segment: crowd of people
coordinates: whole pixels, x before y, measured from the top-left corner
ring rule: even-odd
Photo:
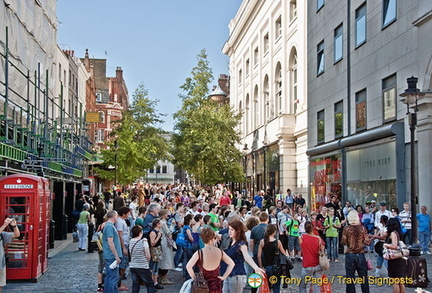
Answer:
[[[207,281],[211,292],[242,292],[246,284],[246,276],[253,272],[267,277],[284,275],[289,276],[289,262],[301,261],[302,265],[300,292],[306,292],[305,276],[321,277],[322,271],[318,261],[319,253],[325,251],[330,262],[339,262],[339,253],[345,253],[346,277],[353,277],[356,270],[359,277],[367,276],[367,252],[377,251],[376,276],[380,276],[382,265],[388,266],[388,275],[392,277],[404,277],[406,273],[400,263],[393,261],[384,261],[382,251],[384,247],[394,248],[399,238],[409,244],[411,239],[411,217],[409,204],[405,203],[402,213],[395,207],[388,210],[385,201],[377,204],[375,200],[368,201],[365,205],[352,206],[351,201],[346,201],[344,207],[336,195],[331,196],[331,200],[318,211],[309,211],[302,194],[295,195],[288,189],[286,193],[272,196],[262,190],[252,197],[238,191],[232,192],[221,184],[212,189],[179,185],[157,185],[153,184],[133,189],[127,197],[121,193],[112,194],[108,192],[91,198],[79,197],[75,208],[80,212],[78,218],[79,250],[88,249],[86,226],[93,214],[97,231],[101,231],[103,248],[98,269],[98,291],[115,292],[130,289],[121,282],[128,267],[132,280],[132,292],[139,292],[140,284],[145,284],[149,293],[174,283],[169,279],[169,270],[182,271],[184,280],[195,279],[199,271]],[[424,206],[417,217],[420,226],[422,253],[430,254],[428,245],[431,222]],[[280,292],[281,283],[279,277],[277,282],[269,285],[273,292]],[[393,286],[394,292],[404,292],[404,286]],[[361,285],[362,292],[369,292],[368,283]],[[355,292],[355,285],[347,285],[347,292]]]

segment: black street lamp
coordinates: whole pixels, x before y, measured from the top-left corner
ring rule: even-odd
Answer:
[[[400,96],[402,97],[401,101],[407,105],[407,112],[410,131],[410,147],[411,151],[410,156],[411,171],[410,176],[411,192],[410,196],[411,208],[411,230],[412,236],[411,240],[410,253],[411,256],[420,256],[420,250],[418,238],[418,232],[417,211],[418,199],[416,191],[415,161],[415,131],[417,123],[418,101],[419,96],[423,96],[424,94],[417,87],[418,78],[411,76],[413,77],[407,78],[408,87]],[[412,113],[410,110],[411,106],[413,109]]]

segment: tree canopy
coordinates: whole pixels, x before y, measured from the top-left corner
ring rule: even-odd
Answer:
[[[228,104],[220,104],[208,98],[209,90],[209,85],[213,79],[212,72],[207,59],[206,51],[202,50],[197,56],[197,64],[191,71],[191,77],[186,78],[185,82],[180,88],[185,92],[179,95],[183,101],[182,108],[174,116],[175,120],[175,129],[172,139],[173,148],[171,152],[174,158],[175,165],[184,169],[193,175],[195,179],[204,184],[213,184],[227,182],[239,182],[243,180],[243,171],[241,163],[241,153],[236,147],[241,139],[235,127],[239,124],[240,115],[234,113]]]
[[[148,92],[142,83],[135,91],[133,95],[133,101],[131,107],[123,113],[122,119],[116,124],[116,128],[110,135],[110,141],[105,144],[109,147],[101,151],[104,163],[103,164],[104,168],[95,168],[101,178],[112,180],[117,176],[117,182],[121,184],[129,184],[137,179],[146,175],[147,169],[152,168],[160,158],[163,160],[168,159],[168,145],[166,133],[158,126],[162,121],[162,115],[155,110],[158,100],[149,100]],[[117,168],[116,172],[109,168],[111,166]]]

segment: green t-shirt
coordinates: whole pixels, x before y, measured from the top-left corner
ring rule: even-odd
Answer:
[[[80,214],[78,222],[78,224],[87,224],[88,222],[88,216],[91,214],[87,211],[82,211]]]
[[[334,218],[327,217],[324,222],[324,226],[329,226],[326,230],[326,237],[338,237],[338,228],[334,227],[334,225],[340,225],[340,221],[338,217],[334,217]]]
[[[219,228],[214,226],[214,225],[211,224],[214,223],[219,223],[219,220],[217,215],[216,214],[208,213],[208,214],[210,217],[210,226],[214,231],[218,231]]]
[[[298,237],[299,235],[299,221],[291,219],[287,219],[289,220],[285,222],[286,227],[287,225],[288,234],[289,236],[293,236]]]

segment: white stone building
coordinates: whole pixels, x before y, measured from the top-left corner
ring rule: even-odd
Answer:
[[[432,2],[428,0],[413,1],[393,0],[371,1],[360,0],[336,1],[314,0],[308,2],[307,54],[308,62],[308,152],[310,163],[311,201],[317,208],[328,200],[330,194],[340,195],[343,200],[351,200],[353,204],[364,204],[368,200],[386,201],[388,206],[401,206],[410,196],[410,134],[406,117],[407,107],[400,100],[400,95],[407,87],[407,77],[418,76],[417,88],[428,93],[417,101],[419,109],[416,136],[418,173],[419,203],[431,209],[430,184],[432,180],[431,166],[432,132],[431,98],[432,78]]]
[[[308,193],[307,143],[306,54],[306,11],[305,1],[269,1],[254,0],[243,1],[236,15],[229,24],[230,36],[223,48],[223,53],[230,57],[230,74],[231,78],[230,95],[230,103],[234,109],[243,114],[239,127],[242,134],[242,143],[239,147],[244,153],[248,190],[254,193],[259,190],[268,188],[276,192],[285,192],[288,187],[295,192]]]

